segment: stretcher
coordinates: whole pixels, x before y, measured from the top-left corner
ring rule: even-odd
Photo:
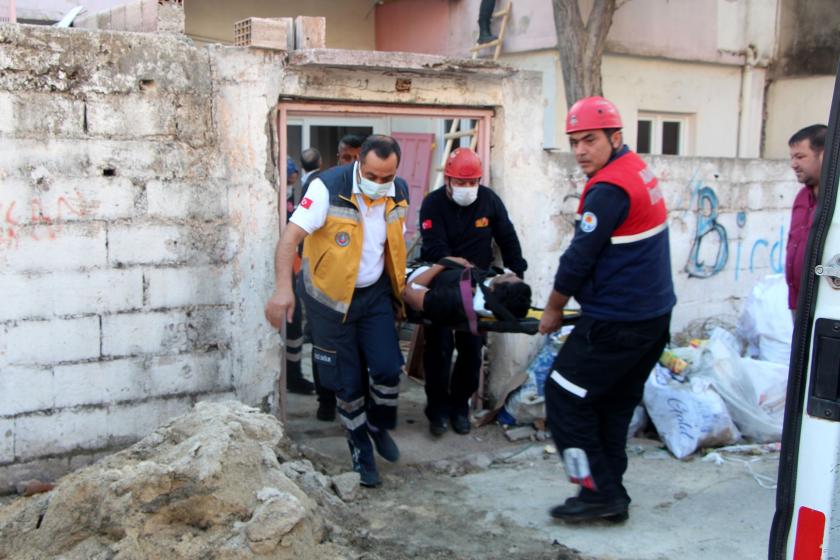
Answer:
[[[460,270],[459,286],[461,305],[467,320],[462,324],[434,324],[412,308],[407,308],[407,321],[413,323],[451,328],[454,330],[470,332],[477,335],[484,332],[517,333],[533,335],[538,333],[543,309],[531,307],[525,317],[517,318],[496,299],[492,290],[486,286],[482,280],[487,276],[473,267],[466,267],[447,258],[442,258],[438,264],[451,269]],[[477,314],[473,308],[473,286],[483,292],[485,303],[485,308],[492,311],[492,317]],[[572,324],[580,318],[580,311],[563,309],[563,324]],[[411,272],[421,263],[416,263],[407,269],[406,275],[408,279]],[[496,273],[501,273],[502,269],[495,269]]]
[[[508,320],[504,320],[493,317],[480,317],[477,322],[478,332],[515,333],[533,335],[538,333],[539,324],[543,313],[543,309],[532,307],[524,318]],[[409,308],[407,318],[408,322],[422,325],[446,327],[455,330],[468,332],[472,330],[467,322],[457,325],[437,325],[426,319],[419,313]],[[564,309],[563,316],[563,324],[573,324],[577,322],[581,315],[579,310]]]

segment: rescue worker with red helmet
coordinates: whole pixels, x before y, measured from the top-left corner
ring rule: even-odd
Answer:
[[[501,199],[489,188],[478,183],[482,175],[482,162],[475,152],[468,148],[457,148],[450,155],[444,167],[445,185],[431,192],[424,200],[419,213],[422,242],[420,260],[434,263],[445,257],[462,257],[480,269],[489,269],[494,259],[492,245],[493,240],[499,248],[504,265],[521,278],[527,267],[516,232]],[[441,436],[449,429],[449,423],[457,434],[468,434],[471,427],[469,416],[469,399],[478,388],[483,337],[469,332],[453,331],[448,328],[426,326],[425,331],[424,364],[427,405],[425,411],[432,435]],[[458,355],[450,376],[453,348],[457,348]]]
[[[626,443],[631,418],[642,397],[644,383],[668,341],[671,311],[676,302],[672,279],[666,205],[656,177],[642,160],[623,143],[621,118],[615,105],[601,97],[587,97],[576,102],[567,113],[566,129],[574,157],[588,179],[580,199],[573,241],[560,259],[553,286],[540,323],[540,333],[551,333],[561,328],[563,308],[572,296],[581,305],[582,315],[557,356],[545,384],[547,418],[551,433],[570,479],[581,486],[578,494],[549,512],[555,518],[571,522],[604,519],[619,521],[627,520],[630,498],[621,481],[627,466]]]

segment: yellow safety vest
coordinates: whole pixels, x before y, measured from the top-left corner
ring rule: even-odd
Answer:
[[[352,299],[361,259],[363,243],[363,217],[352,192],[354,164],[328,170],[319,176],[326,186],[329,193],[329,208],[324,225],[305,238],[303,250],[302,275],[306,294],[322,304],[345,317]],[[408,206],[408,186],[402,179],[396,178],[395,183],[395,196],[386,198],[385,204],[386,236],[384,269],[390,280],[393,292],[398,301],[402,301],[401,293],[405,285],[406,249],[403,233]]]

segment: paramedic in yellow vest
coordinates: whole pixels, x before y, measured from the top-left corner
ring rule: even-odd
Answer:
[[[360,474],[362,486],[374,487],[381,484],[373,454],[373,447],[385,459],[394,463],[399,457],[398,447],[387,432],[396,426],[398,391],[402,362],[395,322],[395,309],[402,313],[400,294],[403,290],[406,265],[406,248],[403,236],[408,202],[408,185],[395,175],[400,159],[400,147],[392,137],[373,134],[363,142],[357,162],[327,170],[313,181],[278,242],[275,259],[276,287],[264,310],[267,318],[275,328],[293,314],[292,266],[296,246],[304,242],[301,276],[303,297],[312,331],[313,357],[319,370],[322,385],[336,392],[339,417],[346,430],[354,470]],[[365,393],[363,376],[369,376],[369,390]],[[365,372],[360,364],[360,353],[367,365]]]

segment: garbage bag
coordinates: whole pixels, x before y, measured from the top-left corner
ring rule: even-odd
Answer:
[[[640,403],[634,410],[628,430],[627,438],[629,439],[634,437],[647,428],[648,422],[648,416],[643,406]]]
[[[722,334],[715,331],[704,348],[700,366],[695,374],[707,379],[724,400],[734,421],[744,436],[761,443],[781,441],[788,372],[788,366],[772,362],[741,357],[735,353]]]
[[[783,274],[767,275],[752,289],[740,317],[737,332],[747,343],[749,356],[760,360],[788,365],[793,328],[792,319],[787,305],[788,288]]]
[[[540,419],[546,418],[544,391],[545,381],[550,374],[554,360],[567,337],[573,327],[569,325],[554,333],[545,336],[537,353],[526,370],[528,377],[522,385],[510,394],[505,404],[504,409],[514,420],[516,424],[528,424]]]
[[[674,456],[680,459],[687,457],[700,448],[733,444],[740,439],[740,434],[731,417],[723,400],[713,389],[709,380],[702,377],[691,377],[685,380],[675,380],[667,369],[657,364],[645,384],[643,401],[648,414],[665,445]]]

